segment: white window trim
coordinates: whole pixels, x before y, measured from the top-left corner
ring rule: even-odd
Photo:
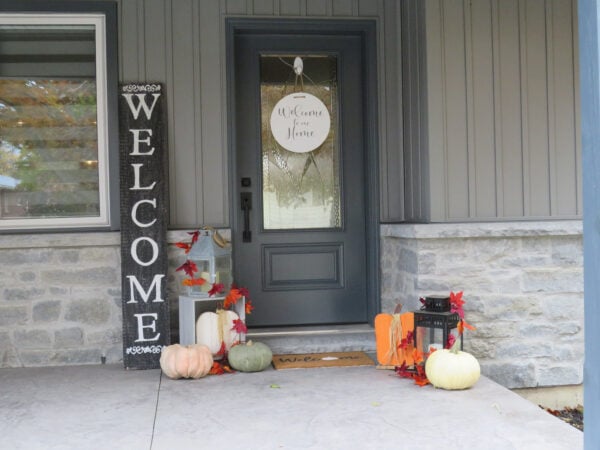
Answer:
[[[97,111],[98,158],[99,190],[99,215],[91,217],[30,218],[18,219],[0,219],[0,230],[46,230],[75,228],[79,229],[105,227],[109,226],[111,222],[109,201],[110,197],[109,168],[108,108],[107,101],[107,62],[106,39],[106,19],[104,14],[92,13],[79,13],[75,14],[51,13],[42,14],[34,13],[1,13],[0,18],[0,25],[94,25],[95,32]]]

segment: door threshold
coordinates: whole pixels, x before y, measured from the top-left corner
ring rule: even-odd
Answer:
[[[246,334],[247,338],[273,337],[286,336],[313,336],[355,334],[363,334],[374,333],[374,328],[369,324],[365,323],[364,324],[332,325],[300,326],[279,327],[249,328]]]

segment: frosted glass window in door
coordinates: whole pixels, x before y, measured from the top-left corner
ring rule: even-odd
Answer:
[[[340,152],[338,138],[338,110],[337,57],[328,55],[289,55],[262,55],[260,63],[262,188],[263,226],[264,230],[341,228],[342,224],[340,184]],[[298,62],[302,67],[298,71]]]

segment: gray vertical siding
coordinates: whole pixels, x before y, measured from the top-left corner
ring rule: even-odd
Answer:
[[[378,70],[380,93],[381,173],[381,188],[382,220],[399,221],[403,219],[404,204],[401,115],[401,72],[399,55],[400,37],[398,1],[394,0],[237,0],[206,1],[202,0],[120,0],[120,76],[122,81],[161,81],[167,84],[170,162],[170,220],[172,228],[192,228],[200,225],[229,226],[229,212],[225,64],[224,19],[229,16],[324,18],[374,18],[379,23],[379,65]]]
[[[431,221],[480,220],[574,217],[581,216],[582,209],[580,157],[581,152],[578,132],[576,2],[569,0],[426,0],[426,42],[427,74],[420,79],[427,82],[428,136],[428,165],[420,170],[430,179]],[[415,154],[414,148],[406,148],[406,154]]]
[[[229,214],[224,19],[229,16],[324,18],[374,18],[378,24],[378,61],[380,136],[380,205],[382,222],[414,221],[418,222],[533,218],[580,217],[582,209],[581,168],[578,103],[576,2],[571,0],[309,0],[120,0],[120,75],[122,81],[164,81],[167,86],[169,124],[171,228],[191,228],[200,225],[229,226]]]

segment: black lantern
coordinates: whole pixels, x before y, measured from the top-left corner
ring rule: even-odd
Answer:
[[[457,328],[460,321],[459,315],[450,311],[450,301],[449,297],[435,297],[433,296],[424,298],[424,304],[423,309],[414,313],[414,344],[416,349],[425,356],[433,349],[439,350],[447,347],[450,333]],[[462,334],[460,337],[460,345],[462,351],[463,345]]]

